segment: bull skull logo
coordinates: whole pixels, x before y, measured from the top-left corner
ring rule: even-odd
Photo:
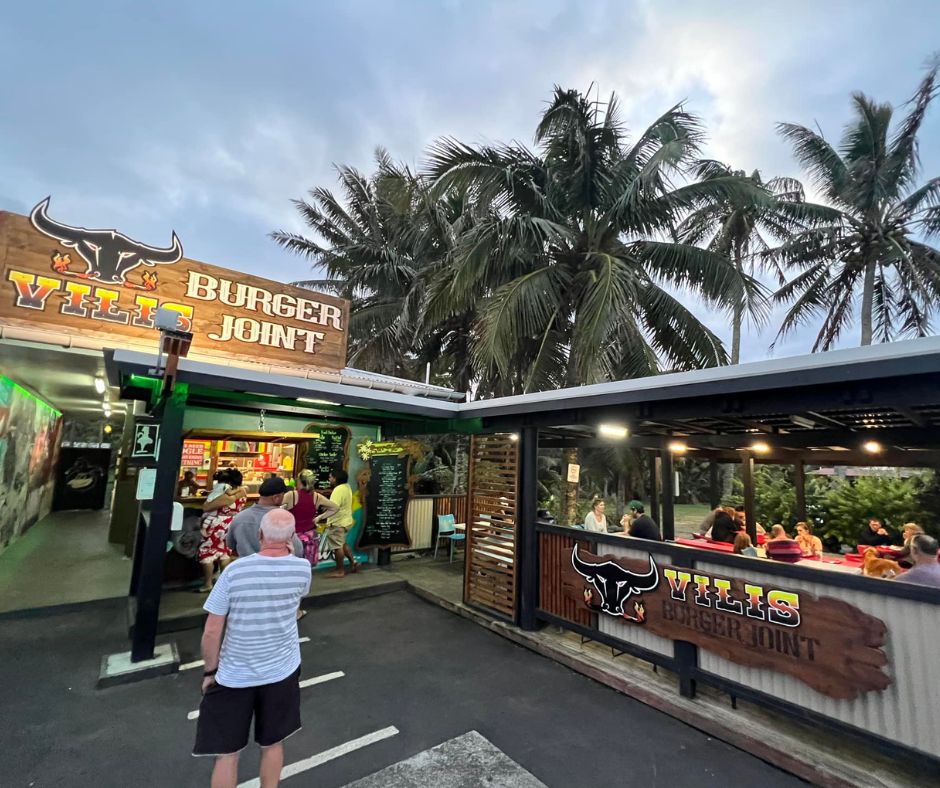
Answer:
[[[612,616],[619,617],[642,624],[645,618],[644,606],[638,600],[634,602],[631,613],[624,607],[630,598],[655,589],[659,582],[658,569],[652,557],[649,555],[649,570],[642,574],[631,572],[611,560],[595,563],[586,561],[578,555],[578,545],[574,544],[572,551],[572,565],[577,573],[587,580],[594,590],[586,589],[584,593],[585,603],[591,608]],[[596,591],[598,602],[593,601]]]
[[[183,251],[179,238],[174,231],[171,245],[166,248],[153,247],[136,241],[114,230],[93,230],[65,225],[49,217],[47,211],[50,201],[48,196],[31,210],[30,220],[35,229],[47,236],[59,241],[65,248],[74,250],[86,266],[85,271],[74,271],[69,268],[73,262],[71,254],[63,254],[57,250],[52,254],[53,269],[59,273],[97,281],[105,284],[118,285],[136,289],[155,290],[157,283],[156,271],[143,271],[141,284],[127,282],[128,273],[141,266],[151,267],[175,263],[182,259]]]

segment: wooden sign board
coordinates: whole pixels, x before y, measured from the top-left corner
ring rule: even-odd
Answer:
[[[564,596],[584,609],[618,618],[665,638],[690,642],[730,661],[750,667],[772,670],[794,676],[822,694],[839,699],[852,699],[865,692],[887,689],[892,679],[881,669],[888,664],[883,648],[887,631],[884,622],[839,599],[821,598],[769,584],[766,579],[754,583],[686,568],[656,564],[651,555],[646,561],[589,553],[587,543],[571,541],[571,547],[559,553],[561,579]]]
[[[153,317],[160,306],[180,313],[179,329],[194,334],[190,354],[294,366],[343,369],[346,361],[348,301],[183,258],[183,247],[174,232],[168,247],[149,244],[157,239],[133,240],[115,230],[91,230],[68,225],[65,217],[53,217],[48,198],[36,206],[29,217],[0,211],[0,325],[47,329],[99,341],[102,348],[126,347],[156,351],[160,339]]]
[[[378,442],[371,445],[370,470],[365,507],[365,522],[357,544],[357,548],[401,546],[409,548],[410,542],[405,522],[408,497],[408,484],[410,457],[405,454],[403,447],[392,442]]]

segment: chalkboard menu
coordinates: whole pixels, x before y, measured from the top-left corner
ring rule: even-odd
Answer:
[[[348,446],[350,435],[348,428],[339,426],[315,425],[309,425],[304,431],[312,433],[313,438],[307,445],[306,467],[315,473],[315,490],[330,490],[329,476],[332,471],[346,468]]]
[[[383,444],[374,444],[370,461],[371,477],[368,485],[364,528],[358,541],[358,548],[396,546],[411,546],[405,523],[409,458],[401,452],[400,448],[396,451],[380,449],[375,451],[376,447],[383,447]]]

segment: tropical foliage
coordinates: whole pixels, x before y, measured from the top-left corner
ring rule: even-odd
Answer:
[[[940,178],[919,182],[918,135],[929,105],[937,94],[937,65],[929,70],[898,123],[892,105],[878,102],[858,92],[852,96],[854,116],[836,148],[819,133],[799,124],[785,123],[778,127],[829,206],[815,206],[814,224],[793,235],[773,252],[773,260],[796,275],[776,292],[777,300],[791,305],[780,329],[782,335],[807,322],[823,319],[812,350],[829,350],[859,315],[862,346],[905,336],[924,336],[930,332],[930,319],[940,295],[940,251],[928,242],[940,236]]]
[[[755,200],[751,191],[736,195],[719,194],[688,214],[677,229],[677,237],[686,243],[702,246],[732,261],[737,275],[736,287],[729,295],[732,333],[730,359],[732,364],[739,364],[742,326],[747,303],[744,289],[745,275],[754,275],[767,261],[776,241],[788,239],[793,231],[804,227],[807,216],[802,184],[793,178],[775,177],[765,182],[760,172],[755,170],[747,177],[743,171],[733,171],[727,165],[712,161],[702,161],[694,170],[702,182],[734,176],[748,180],[759,190],[766,190],[770,195]]]

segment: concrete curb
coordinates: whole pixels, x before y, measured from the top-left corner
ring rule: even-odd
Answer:
[[[842,774],[835,772],[823,764],[794,754],[746,731],[747,719],[742,717],[739,725],[730,725],[705,708],[695,708],[696,702],[676,696],[672,697],[636,682],[625,676],[611,671],[601,664],[594,664],[588,656],[577,656],[547,641],[535,633],[525,632],[507,623],[496,621],[466,605],[445,599],[425,589],[409,584],[409,591],[424,600],[480,625],[518,645],[528,649],[668,715],[692,727],[758,758],[775,767],[822,788],[858,788],[862,786],[884,786],[889,785],[868,772],[847,765]]]

